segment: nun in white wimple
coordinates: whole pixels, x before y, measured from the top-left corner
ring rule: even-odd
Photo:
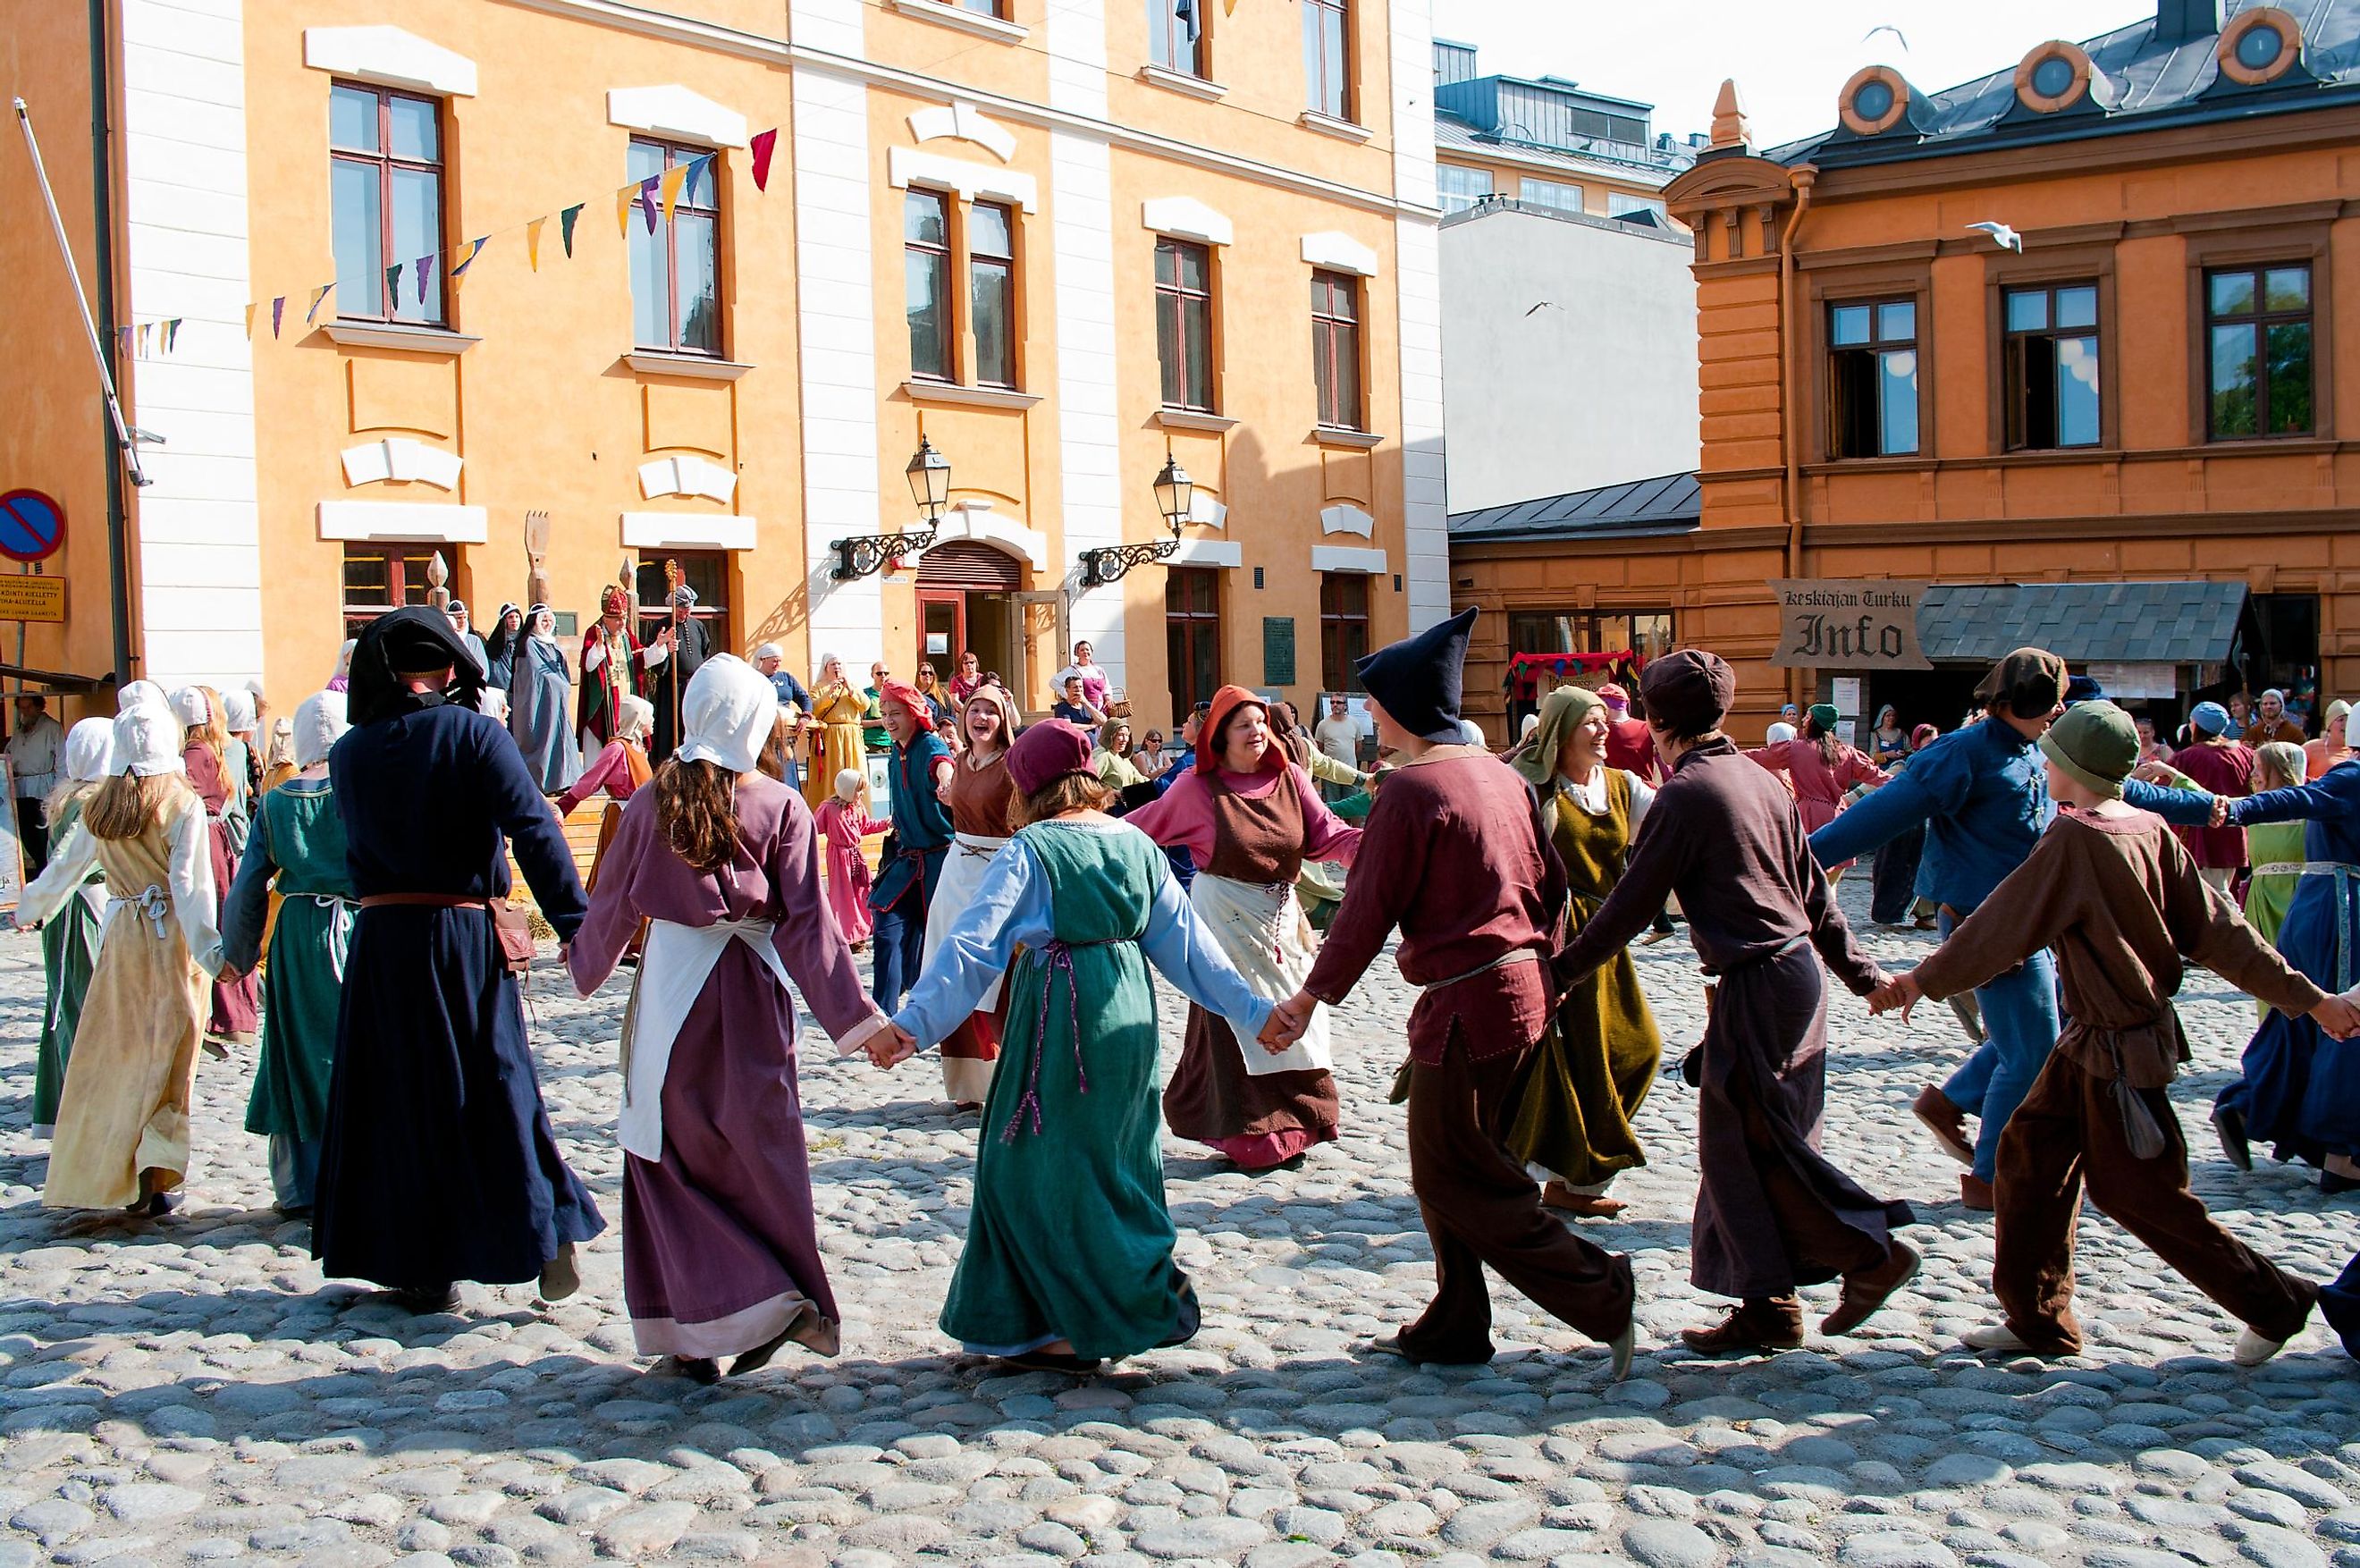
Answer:
[[[838,1314],[817,1245],[795,1067],[795,991],[845,1050],[887,1027],[863,988],[847,944],[823,895],[819,848],[811,814],[797,793],[756,770],[778,709],[770,683],[734,655],[710,657],[691,680],[683,699],[684,743],[629,800],[568,959],[577,988],[585,997],[607,979],[643,918],[650,922],[625,1058],[619,1134],[624,1148],[623,1286],[640,1353],[668,1356],[688,1376],[710,1382],[727,1355],[733,1375],[762,1366],[791,1339],[825,1355],[838,1350]]]
[[[294,718],[295,774],[262,796],[246,850],[224,909],[222,930],[224,972],[251,970],[259,956],[273,888],[281,896],[280,916],[270,929],[259,1055],[246,1118],[246,1130],[268,1137],[277,1208],[290,1215],[307,1214],[312,1207],[337,1037],[339,1006],[356,901],[347,863],[345,833],[326,763],[331,748],[347,729],[345,694],[322,691],[300,704]]]
[[[47,1001],[37,1054],[31,1115],[33,1136],[46,1138],[52,1134],[67,1064],[100,944],[105,902],[103,874],[93,862],[40,926]],[[108,775],[113,742],[113,721],[95,718],[80,720],[66,736],[62,762],[64,779],[45,805],[54,853],[60,852],[79,828],[81,815],[89,798]]]
[[[169,708],[138,702],[114,722],[111,775],[85,805],[79,827],[25,894],[16,917],[21,925],[46,919],[75,891],[93,863],[104,872],[109,898],[102,948],[86,995],[59,1109],[43,1200],[50,1207],[166,1212],[190,1167],[190,1104],[208,979],[221,965],[206,809],[180,771],[181,726]]]

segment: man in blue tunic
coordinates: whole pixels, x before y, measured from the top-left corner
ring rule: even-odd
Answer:
[[[1880,786],[1810,837],[1810,850],[1823,867],[1850,862],[1920,823],[1927,834],[1918,885],[1936,900],[1944,937],[2029,855],[2054,813],[2038,742],[2068,704],[2069,676],[2064,659],[2043,649],[2021,648],[1993,667],[1977,689],[1985,718],[1932,741],[1892,783]],[[2044,1068],[2060,1035],[2055,959],[2045,950],[1974,990],[1988,1036],[1942,1086],[1924,1088],[1912,1109],[1951,1157],[1971,1168],[1961,1175],[1961,1202],[1970,1209],[1990,1211],[1999,1135]],[[2175,824],[2200,825],[2211,817],[2212,795],[2127,780],[2123,799]],[[1980,1120],[1971,1141],[1963,1125],[1970,1113]]]
[[[567,942],[585,918],[587,905],[563,834],[505,728],[472,707],[482,677],[446,617],[428,608],[404,608],[374,621],[358,641],[351,666],[351,729],[329,754],[359,913],[353,929],[322,1155],[312,1248],[326,1275],[375,1280],[414,1311],[451,1310],[461,1281],[538,1284],[544,1299],[563,1299],[579,1287],[573,1249],[605,1228],[591,1196],[562,1158],[540,1095],[515,974],[495,919],[509,890],[509,842],[549,924]]]
[[[919,977],[929,909],[955,831],[949,808],[937,796],[937,787],[955,766],[949,748],[934,732],[928,705],[913,687],[889,678],[882,681],[878,706],[890,738],[889,768],[891,832],[886,839],[869,903],[874,913],[872,995],[883,1011],[894,1013]]]

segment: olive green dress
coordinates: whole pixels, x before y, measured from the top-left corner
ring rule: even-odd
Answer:
[[[75,894],[40,929],[47,1001],[38,1048],[31,1112],[32,1134],[42,1138],[52,1134],[74,1037],[100,946],[105,894],[104,870],[94,864]],[[50,825],[51,841],[62,845],[69,831],[78,823],[88,795],[85,791],[62,803]]]
[[[1510,1133],[1509,1147],[1521,1160],[1545,1168],[1574,1189],[1600,1187],[1622,1170],[1644,1165],[1645,1157],[1631,1124],[1657,1073],[1663,1046],[1627,948],[1575,987],[1558,1006],[1552,1030],[1541,1042]],[[1570,894],[1566,940],[1581,931],[1620,879],[1631,835],[1633,795],[1629,775],[1620,769],[1606,769],[1606,810],[1595,814],[1577,796],[1558,788],[1551,838],[1568,874]]]

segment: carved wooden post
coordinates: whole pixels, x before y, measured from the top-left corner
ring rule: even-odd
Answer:
[[[525,521],[525,547],[528,559],[527,606],[551,603],[552,589],[545,562],[551,536],[551,521],[549,512],[544,510],[531,510],[527,512]]]
[[[425,574],[428,586],[428,604],[447,615],[451,599],[447,586],[449,569],[439,549],[430,558]]]

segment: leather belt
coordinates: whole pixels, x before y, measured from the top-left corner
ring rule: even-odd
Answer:
[[[356,901],[363,909],[391,906],[415,906],[489,909],[486,898],[421,893],[394,893],[362,896]]]

